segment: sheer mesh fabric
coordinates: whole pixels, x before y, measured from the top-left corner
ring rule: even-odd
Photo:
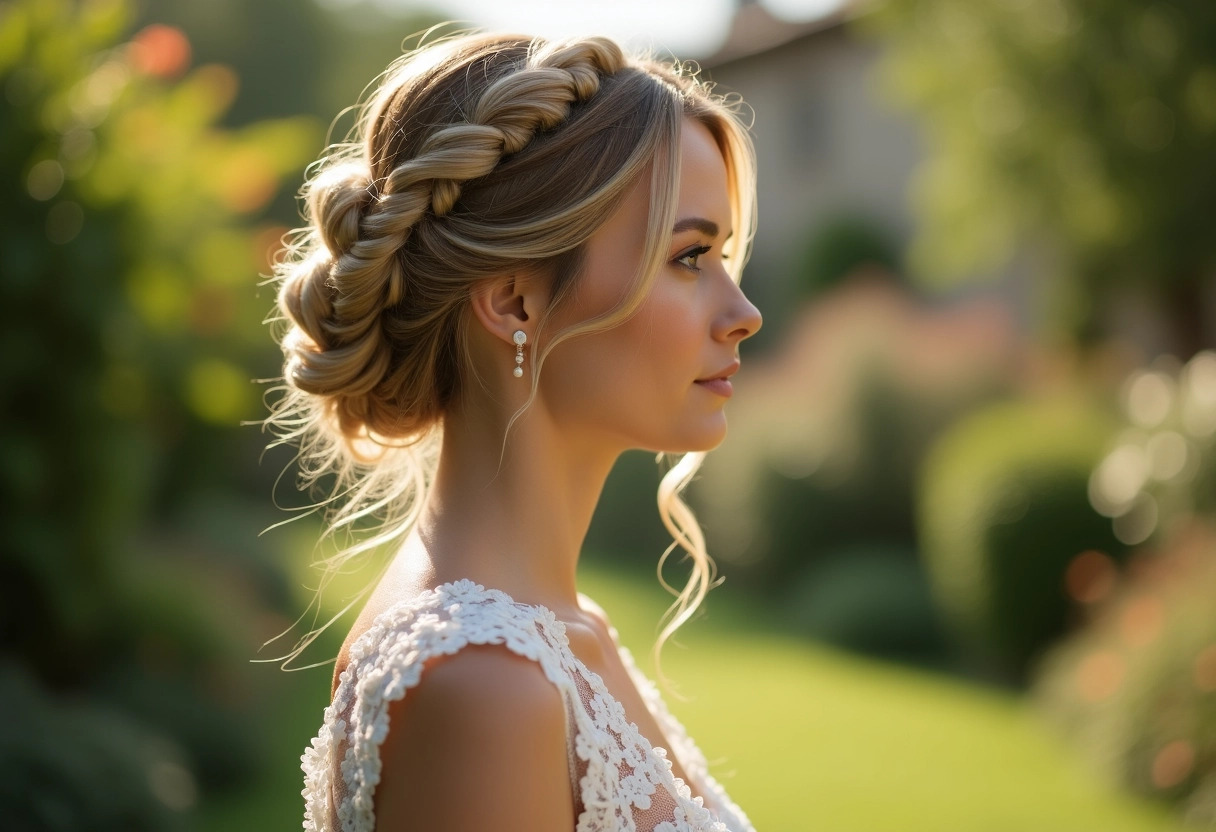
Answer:
[[[504,593],[462,579],[426,592],[413,601],[392,606],[352,645],[349,667],[341,674],[332,704],[326,708],[321,729],[303,756],[305,812],[304,828],[313,832],[373,832],[375,825],[373,798],[380,776],[379,748],[389,730],[388,707],[420,682],[424,662],[433,657],[454,654],[468,644],[499,644],[537,663],[566,703],[571,785],[577,813],[576,832],[755,832],[747,818],[709,774],[704,757],[666,707],[655,685],[641,673],[612,630],[624,664],[691,783],[673,776],[667,750],[653,746],[627,718],[623,707],[608,691],[602,679],[583,665],[570,649],[563,624],[545,607],[517,604]]]

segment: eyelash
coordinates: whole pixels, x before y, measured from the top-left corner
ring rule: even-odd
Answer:
[[[699,272],[700,268],[694,264],[690,265],[682,262],[689,258],[698,258],[703,255],[709,253],[712,247],[706,246],[698,246],[679,255],[675,261],[685,268],[695,272]]]

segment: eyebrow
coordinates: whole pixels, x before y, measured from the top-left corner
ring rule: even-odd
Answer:
[[[710,237],[716,237],[719,232],[719,226],[715,223],[707,219],[698,217],[692,217],[679,220],[675,224],[673,228],[673,234],[677,234],[688,230],[697,230]]]

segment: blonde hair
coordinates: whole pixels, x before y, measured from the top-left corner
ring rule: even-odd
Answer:
[[[325,569],[317,593],[355,556],[404,536],[417,520],[435,470],[444,412],[476,374],[466,341],[471,286],[522,266],[549,274],[554,282],[553,301],[538,321],[538,334],[576,286],[587,239],[610,217],[639,176],[651,171],[650,217],[641,268],[620,307],[554,334],[531,363],[531,394],[511,422],[533,403],[546,356],[565,339],[617,326],[637,310],[662,264],[675,217],[681,120],[693,117],[710,129],[727,163],[734,228],[730,267],[737,282],[754,234],[755,164],[750,138],[734,103],[714,94],[690,66],[629,57],[610,39],[590,38],[556,42],[511,35],[464,34],[422,46],[392,64],[361,111],[354,141],[330,147],[303,187],[307,226],[294,232],[277,267],[279,340],[285,356],[284,381],[266,423],[280,443],[298,444],[302,489],[330,482],[328,533],[351,535],[350,543],[317,564]],[[696,518],[680,496],[705,454],[689,453],[661,479],[658,510],[674,541],[658,561],[659,580],[676,596],[655,646],[656,664],[663,642],[691,616],[715,582],[715,568]],[[677,547],[692,559],[692,576],[681,591],[666,584],[662,565]],[[283,663],[296,657],[354,602],[301,640]]]

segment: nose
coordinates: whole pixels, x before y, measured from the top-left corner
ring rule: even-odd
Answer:
[[[715,322],[713,336],[719,340],[739,342],[755,334],[762,325],[762,316],[758,308],[748,300],[739,286],[732,281],[729,281],[729,296],[722,313]]]

